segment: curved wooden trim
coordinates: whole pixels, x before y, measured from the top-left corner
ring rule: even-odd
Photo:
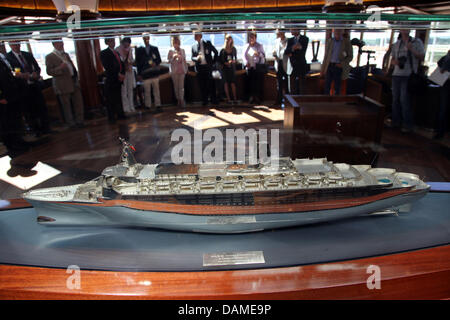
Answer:
[[[250,270],[198,272],[135,272],[81,271],[81,288],[72,290],[66,288],[66,281],[70,275],[63,269],[12,266],[0,265],[0,299],[7,299],[446,299],[450,298],[450,245],[402,253],[355,260],[294,267]],[[379,266],[381,271],[381,289],[368,290],[366,283],[369,275],[366,268],[371,265]]]
[[[0,206],[0,211],[5,210],[15,209],[26,208],[32,207],[32,205],[25,200],[23,199],[11,199],[7,200],[2,200],[2,204]]]
[[[300,212],[326,210],[353,207],[388,198],[403,194],[417,192],[423,190],[411,191],[411,187],[406,187],[385,192],[376,195],[358,198],[351,198],[335,200],[312,202],[306,202],[286,204],[277,204],[238,206],[198,205],[175,204],[169,203],[162,203],[146,201],[126,200],[109,200],[99,199],[100,203],[63,202],[55,202],[58,203],[79,206],[109,207],[120,206],[132,209],[186,214],[199,215],[227,215],[250,214],[280,213],[293,212]]]

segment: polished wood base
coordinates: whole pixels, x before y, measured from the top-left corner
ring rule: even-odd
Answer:
[[[450,299],[450,245],[437,247],[402,253],[370,258],[313,265],[280,268],[234,271],[188,272],[137,272],[81,271],[81,289],[68,289],[66,283],[71,274],[64,269],[57,269],[1,265],[0,270],[0,299]],[[381,289],[368,289],[367,283],[373,274],[369,266],[376,266],[380,267]]]

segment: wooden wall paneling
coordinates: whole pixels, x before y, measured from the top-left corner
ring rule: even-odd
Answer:
[[[93,47],[95,59],[95,65],[96,73],[99,74],[103,72],[104,70],[101,62],[100,55],[101,50],[100,45],[100,40],[98,39],[94,39],[93,42]]]
[[[147,10],[150,11],[155,11],[174,10],[179,10],[180,8],[180,1],[178,0],[147,0]]]
[[[260,8],[277,7],[277,0],[245,0],[245,8]]]
[[[212,1],[214,0],[194,0],[196,1],[188,0],[180,0],[180,10],[191,10],[212,9]]]
[[[36,1],[36,9],[43,10],[56,10],[56,8],[52,1],[53,0],[40,0]]]
[[[133,272],[81,271],[82,286],[77,290],[68,289],[66,284],[68,275],[65,269],[57,269],[0,265],[0,299],[163,299],[448,299],[450,295],[449,291],[450,261],[449,257],[450,245],[370,258],[312,265],[266,269],[199,272]],[[378,265],[382,271],[382,290],[368,290],[367,285],[367,268],[371,265]]]
[[[98,0],[98,10],[101,11],[112,11],[112,0]]]
[[[112,4],[114,12],[115,11],[147,11],[147,1],[145,0],[112,0]]]
[[[166,104],[174,104],[176,103],[176,99],[174,91],[173,84],[171,77],[169,73],[160,76],[159,79],[161,102],[163,105]]]
[[[244,8],[245,6],[245,0],[212,0],[213,9],[227,9]]]
[[[42,93],[44,97],[50,119],[56,119],[62,123],[64,122],[64,119],[61,112],[57,97],[52,86],[49,87],[42,90]]]
[[[286,7],[303,6],[307,6],[311,5],[312,0],[278,0],[278,7]],[[321,2],[323,5],[324,1],[316,0],[316,2]]]
[[[31,9],[36,9],[35,1],[33,0],[0,0],[0,7],[10,7],[14,8]]]
[[[310,5],[325,5],[325,1],[323,0],[310,0],[309,3],[310,1]]]
[[[91,41],[92,40],[75,40],[75,45],[79,76],[81,89],[83,97],[85,109],[91,109],[100,106],[100,97],[96,67],[94,63],[94,54],[95,47]]]
[[[275,101],[277,96],[277,81],[276,74],[272,73],[267,73],[264,75],[263,88],[263,98],[262,96],[263,101]]]

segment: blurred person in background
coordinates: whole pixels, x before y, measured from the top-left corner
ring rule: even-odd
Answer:
[[[449,101],[450,89],[450,78],[448,78],[444,84],[440,89],[440,105],[437,122],[436,128],[436,133],[433,139],[441,139],[444,137],[446,130],[446,125],[448,120],[447,115]],[[438,66],[441,73],[450,72],[450,49],[446,55],[441,58],[438,62]]]
[[[289,93],[289,84],[288,80],[289,76],[292,72],[292,69],[290,61],[289,56],[286,51],[288,40],[285,35],[285,32],[277,30],[276,33],[277,37],[275,45],[275,49],[273,55],[275,59],[274,63],[274,67],[277,73],[277,94],[276,105],[281,105],[283,102],[284,93],[285,94]]]
[[[0,42],[0,138],[7,149],[10,156],[13,157],[22,153],[29,149],[29,145],[23,140],[22,135],[23,127],[20,106],[21,101],[20,98],[21,94],[19,82],[17,78],[15,78],[13,70],[9,62],[6,58],[6,50],[4,44]]]
[[[70,57],[64,50],[64,43],[61,38],[52,40],[54,50],[45,57],[46,68],[47,74],[53,77],[52,80],[53,88],[55,93],[59,98],[62,108],[65,121],[70,127],[84,127],[84,107],[83,100],[79,83],[78,74],[77,70]]]
[[[264,75],[267,71],[267,67],[265,63],[265,53],[262,44],[257,42],[257,36],[256,32],[251,32],[248,36],[248,45],[245,51],[244,56],[244,60],[247,70],[248,78],[250,89],[250,96],[249,103],[261,103],[262,99],[262,91],[263,85]]]
[[[392,105],[392,126],[394,127],[401,128],[402,132],[411,132],[413,129],[413,117],[411,105],[411,94],[409,91],[408,86],[409,78],[412,73],[417,73],[419,66],[425,55],[424,45],[421,40],[417,38],[413,38],[409,36],[410,30],[400,30],[400,38],[393,44],[391,54],[392,58],[391,63],[395,66],[392,75],[392,94],[393,98]]]
[[[325,50],[325,54],[322,66],[321,74],[321,78],[325,77],[325,94],[329,96],[332,84],[333,82],[335,95],[339,95],[341,91],[341,86],[342,80],[346,80],[348,78],[351,68],[350,63],[353,58],[353,49],[350,40],[346,37],[344,37],[344,29],[333,29],[333,36],[327,43]]]
[[[125,77],[123,82],[121,91],[122,99],[122,103],[123,109],[125,113],[133,112],[135,111],[134,100],[134,89],[136,86],[136,81],[133,69],[134,62],[131,47],[131,38],[125,36],[121,41],[120,45],[116,49],[119,54],[122,61],[124,65],[125,71]]]
[[[287,44],[286,53],[289,57],[290,62],[292,67],[292,71],[290,77],[290,89],[291,93],[296,94],[302,94],[303,88],[306,82],[305,77],[308,71],[308,67],[305,56],[306,52],[308,46],[309,38],[304,35],[300,35],[300,30],[296,29],[292,29],[291,33],[293,37],[288,40]]]
[[[191,49],[191,58],[194,63],[195,61],[195,67],[202,96],[202,105],[206,106],[210,100],[212,104],[217,105],[216,90],[215,82],[212,76],[213,68],[218,59],[218,51],[210,41],[203,41],[201,32],[196,32],[194,36],[196,43],[194,43]]]
[[[235,74],[237,57],[237,53],[232,36],[228,33],[225,37],[225,41],[223,49],[221,49],[219,56],[219,60],[222,66],[222,76],[224,79],[224,89],[227,99],[227,103],[237,104],[236,87],[236,78]],[[233,100],[230,99],[230,89],[231,89]]]
[[[11,50],[7,55],[7,58],[12,68],[16,74],[20,74],[19,78],[22,78],[21,85],[22,111],[28,124],[36,136],[40,136],[43,134],[50,133],[50,128],[47,107],[41,89],[41,78],[40,74],[41,70],[37,62],[32,54],[25,51],[21,51],[21,43],[9,43]]]
[[[185,108],[184,91],[184,82],[186,73],[188,69],[185,52],[180,46],[180,40],[179,36],[172,36],[172,47],[168,53],[168,60],[171,66],[171,77],[173,82],[175,94],[177,101],[178,108],[179,107]]]
[[[143,36],[144,46],[136,49],[136,64],[138,71],[138,78],[142,79],[143,83],[145,98],[144,100],[146,108],[151,109],[152,105],[151,97],[152,91],[154,97],[156,109],[151,111],[160,111],[161,107],[160,91],[159,84],[159,79],[161,59],[159,49],[155,46],[150,45],[150,34],[144,34]]]
[[[105,92],[106,98],[108,119],[111,124],[115,123],[117,119],[126,119],[123,111],[121,94],[122,84],[125,78],[125,67],[118,53],[115,49],[115,38],[105,38],[105,43],[108,47],[100,52],[100,58],[104,68],[106,77],[105,82]]]

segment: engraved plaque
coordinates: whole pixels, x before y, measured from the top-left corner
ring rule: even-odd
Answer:
[[[246,251],[244,252],[233,252],[211,253],[207,253],[203,254],[203,266],[216,266],[235,265],[248,264],[265,263],[264,254],[263,256],[263,251]]]
[[[222,224],[220,225],[226,224],[230,224],[249,223],[253,223],[257,222],[255,216],[237,216],[233,217],[227,216],[229,217],[216,217],[208,218],[206,223],[209,224]]]

